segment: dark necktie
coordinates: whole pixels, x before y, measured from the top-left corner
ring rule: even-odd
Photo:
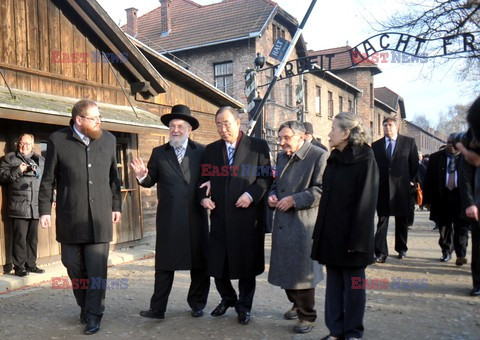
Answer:
[[[447,183],[447,187],[451,192],[454,188],[455,189],[455,171],[456,166],[455,162],[455,158],[451,157],[449,157],[449,161],[447,171],[448,178]]]
[[[387,158],[390,162],[391,161],[392,155],[392,140],[390,139],[388,139],[388,145],[386,149],[386,152]]]

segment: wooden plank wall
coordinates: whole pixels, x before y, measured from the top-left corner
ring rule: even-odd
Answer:
[[[5,73],[8,83],[12,88],[76,98],[89,98],[96,101],[120,105],[129,105],[116,79],[115,75],[119,78],[121,84],[129,94],[130,89],[128,81],[116,69],[112,70],[109,64],[96,57],[100,52],[63,14],[51,0],[1,0],[0,5],[0,17],[4,19],[0,27],[0,70]],[[4,82],[0,79],[0,86],[5,86]]]

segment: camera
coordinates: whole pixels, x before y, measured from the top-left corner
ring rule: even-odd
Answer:
[[[26,172],[31,172],[31,171],[33,172],[37,171],[38,167],[38,165],[36,164],[27,164],[27,167]]]
[[[455,134],[454,139],[454,145],[457,143],[461,143],[468,149],[476,152],[480,154],[480,145],[473,134],[472,130],[470,128],[465,132],[460,132]]]

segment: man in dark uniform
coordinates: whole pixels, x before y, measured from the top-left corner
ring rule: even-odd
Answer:
[[[395,216],[395,249],[398,253],[398,258],[402,259],[406,257],[407,249],[409,203],[412,189],[418,170],[418,153],[415,139],[398,134],[397,120],[393,117],[386,117],[383,121],[384,135],[385,137],[378,140],[371,145],[374,152],[380,175],[378,200],[377,207],[378,220],[377,229],[375,236],[375,252],[378,263],[384,263],[388,255],[387,237],[389,216]]]
[[[235,307],[239,323],[245,325],[249,323],[257,276],[264,271],[264,229],[262,216],[264,204],[264,196],[271,182],[269,148],[265,141],[247,136],[240,131],[240,120],[236,111],[230,107],[222,107],[216,112],[215,121],[221,139],[210,144],[206,148],[202,172],[203,182],[211,182],[211,197],[207,197],[207,190],[199,190],[199,198],[203,207],[211,211],[211,223],[208,258],[210,275],[214,277],[217,289],[223,299],[210,315],[215,316],[223,315],[229,307]],[[232,285],[231,279],[239,279],[239,296]]]
[[[168,298],[172,288],[175,270],[190,270],[191,282],[187,300],[192,310],[191,315],[195,317],[201,317],[206,304],[210,285],[210,279],[207,269],[207,257],[208,223],[206,211],[198,202],[196,196],[201,169],[201,163],[205,149],[204,146],[189,139],[190,132],[200,127],[198,121],[192,116],[189,108],[184,105],[175,105],[170,114],[166,114],[161,117],[162,122],[170,128],[170,142],[153,149],[147,168],[141,159],[134,159],[131,166],[141,186],[150,188],[157,183],[157,195],[158,199],[156,229],[155,278],[154,292],[150,304],[150,309],[140,312],[141,316],[151,318],[164,319]]]
[[[53,192],[56,187],[56,230],[57,240],[61,245],[61,258],[71,280],[78,282],[88,282],[88,289],[77,288],[73,290],[77,303],[81,307],[80,322],[86,324],[84,334],[96,334],[100,328],[100,322],[104,312],[105,286],[99,287],[94,282],[106,282],[109,246],[113,233],[113,224],[121,220],[121,207],[120,184],[117,171],[116,150],[116,139],[110,132],[101,129],[101,118],[98,107],[95,102],[88,100],[81,100],[73,106],[70,126],[53,133],[48,140],[44,174],[40,185],[39,202],[40,223],[43,228],[51,227],[51,213]]]

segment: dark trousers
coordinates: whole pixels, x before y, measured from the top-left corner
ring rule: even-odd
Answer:
[[[443,224],[439,224],[439,232],[440,236],[438,242],[442,250],[442,254],[452,254],[454,249],[457,257],[466,257],[466,254],[468,242],[468,222],[467,222],[459,217],[455,217],[454,220]]]
[[[73,289],[74,295],[79,306],[86,311],[87,314],[102,317],[105,308],[104,303],[106,290],[101,288],[105,286],[91,285],[95,282],[100,282],[107,279],[107,269],[109,249],[109,243],[98,243],[96,244],[61,244],[61,256],[62,262],[66,268],[70,279],[78,281],[88,279],[88,285],[87,289],[82,288],[82,284],[78,289]]]
[[[377,230],[375,236],[375,254],[378,256],[383,255],[388,256],[388,250],[387,239],[389,216],[379,216],[378,219]],[[408,226],[408,217],[404,216],[395,216],[395,249],[398,253],[403,252],[407,252]]]
[[[12,218],[13,240],[13,264],[15,270],[22,269],[28,267],[32,268],[36,266],[38,237],[38,227],[39,219],[22,219]]]
[[[210,276],[208,275],[207,268],[201,268],[199,269],[191,269],[190,272],[191,282],[187,297],[187,301],[192,310],[203,310],[206,304],[210,286]],[[156,309],[162,312],[166,311],[169,295],[171,291],[174,279],[174,271],[164,270],[155,270],[155,279],[154,292],[151,299],[150,306],[151,309]]]
[[[325,323],[330,332],[330,335],[341,338],[362,338],[364,330],[363,321],[365,311],[366,299],[366,293],[365,289],[352,289],[353,282],[351,278],[360,278],[362,283],[365,278],[365,267],[357,268],[352,268],[332,266],[326,266],[327,272],[325,308]]]
[[[222,303],[231,306],[235,306],[237,313],[242,312],[250,312],[253,303],[253,299],[255,292],[256,284],[256,280],[255,276],[248,278],[240,278],[238,284],[239,293],[237,298],[236,292],[232,285],[229,274],[228,261],[226,257],[225,261],[223,277],[221,278],[215,278],[215,285],[222,299]]]
[[[315,287],[310,289],[297,290],[287,289],[285,290],[288,300],[293,303],[293,307],[297,309],[297,312],[299,320],[303,320],[311,322],[315,321],[317,317],[317,313],[314,308],[315,302]]]
[[[473,287],[480,287],[480,225],[477,221],[471,224],[472,246],[472,252],[471,267],[473,283]]]
[[[409,213],[407,219],[407,227],[413,226],[414,222],[415,211],[415,207],[417,194],[415,189],[412,189],[412,190],[409,201]]]

